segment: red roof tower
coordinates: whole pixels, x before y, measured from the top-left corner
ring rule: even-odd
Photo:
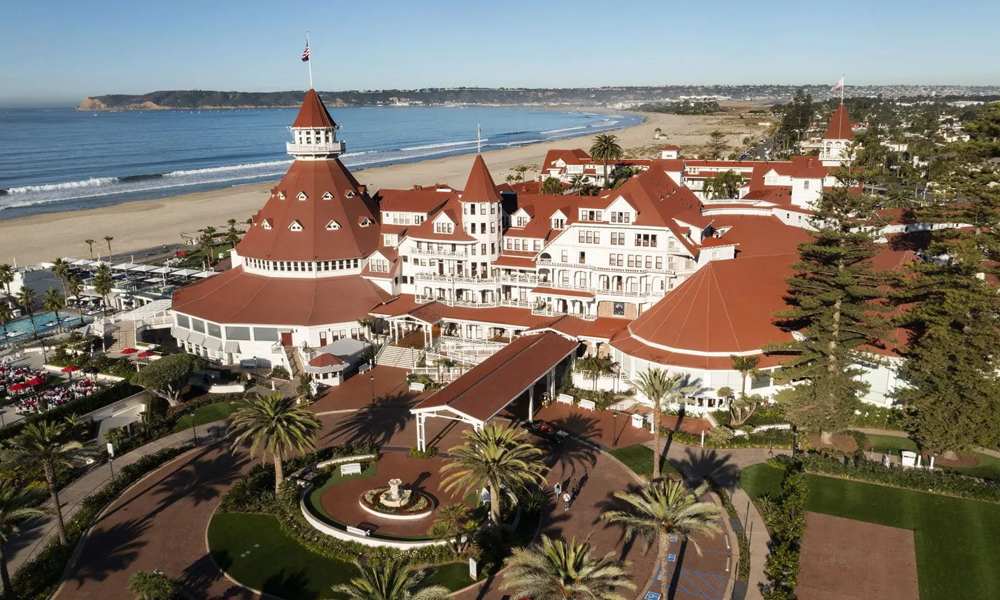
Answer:
[[[461,202],[497,202],[501,201],[501,195],[496,191],[496,186],[482,156],[477,154],[465,187],[460,197]]]
[[[851,120],[844,105],[842,103],[834,112],[829,122],[827,130],[823,138],[825,140],[853,140],[854,137]]]

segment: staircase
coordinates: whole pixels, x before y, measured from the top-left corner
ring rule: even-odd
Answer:
[[[299,358],[299,354],[295,348],[290,346],[284,346],[284,350],[290,369],[290,374],[293,382],[298,380],[304,371]]]
[[[422,351],[416,349],[399,347],[394,345],[389,345],[383,351],[376,361],[378,365],[400,368],[411,370],[415,367]]]
[[[113,343],[108,348],[108,352],[119,352],[124,349],[131,347],[135,347],[134,326],[132,321],[123,320],[115,324],[119,329],[112,334]]]

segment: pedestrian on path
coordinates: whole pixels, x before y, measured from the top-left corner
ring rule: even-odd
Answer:
[[[564,502],[564,511],[568,511],[570,507],[570,504],[572,499],[571,495],[568,491],[563,494],[562,498]]]
[[[556,482],[554,485],[554,493],[557,499],[561,498],[562,492],[562,487],[560,482]]]

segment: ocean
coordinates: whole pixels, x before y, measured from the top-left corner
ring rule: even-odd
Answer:
[[[292,159],[285,153],[285,142],[292,140],[288,130],[298,109],[87,112],[68,109],[0,109],[0,220],[48,212],[83,209],[136,200],[157,198],[277,179],[286,171]],[[617,129],[637,124],[641,118],[633,115],[520,108],[442,107],[364,107],[331,109],[332,118],[341,126],[338,136],[348,144],[342,161],[353,170],[475,152],[477,147],[477,124],[481,125],[483,151]]]

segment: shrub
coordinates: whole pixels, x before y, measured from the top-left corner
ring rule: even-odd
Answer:
[[[437,455],[438,451],[437,447],[431,446],[426,449],[427,450],[422,451],[415,447],[409,450],[409,456],[415,458],[429,458],[433,457]]]
[[[238,480],[224,496],[219,506],[219,511],[225,513],[262,513],[273,514],[275,510],[275,476],[274,465],[270,463],[259,463],[254,465],[246,475]]]
[[[759,584],[764,600],[782,600],[795,597],[794,590],[797,585],[802,536],[805,528],[805,506],[808,494],[808,490],[801,464],[793,460],[785,462],[786,475],[782,485],[782,493],[774,503],[774,508],[762,512],[771,537],[770,550],[764,569],[769,582]]]
[[[857,427],[874,428],[894,430],[905,430],[905,415],[901,409],[890,407],[882,407],[870,405],[865,405],[856,412],[851,421],[852,426]]]
[[[269,375],[270,379],[271,378],[279,379],[291,381],[291,376],[286,368],[282,366],[278,365],[273,367]]]
[[[869,483],[942,494],[982,501],[1000,503],[1000,483],[981,480],[940,470],[913,469],[896,466],[884,467],[878,461],[841,459],[808,452],[797,457],[807,472],[845,478]],[[779,456],[768,462],[783,468],[792,458],[785,456]]]

